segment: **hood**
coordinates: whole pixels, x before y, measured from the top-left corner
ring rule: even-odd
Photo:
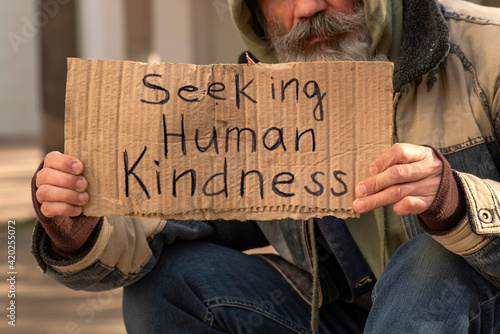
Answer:
[[[364,0],[367,24],[372,36],[372,52],[375,54],[382,54],[386,55],[393,61],[397,61],[399,57],[399,50],[402,32],[403,10],[403,0]],[[276,63],[277,61],[273,51],[268,42],[259,37],[252,27],[252,15],[244,0],[228,0],[229,8],[234,22],[244,43],[255,56],[261,61],[267,63]]]

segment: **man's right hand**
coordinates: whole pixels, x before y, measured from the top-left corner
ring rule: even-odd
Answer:
[[[75,157],[63,154],[59,152],[49,152],[44,159],[44,167],[37,173],[36,180],[37,189],[36,194],[37,201],[41,204],[41,210],[42,214],[49,218],[60,215],[75,217],[82,213],[82,206],[88,202],[89,196],[86,191],[88,184],[87,180],[81,175],[84,168],[83,163]]]

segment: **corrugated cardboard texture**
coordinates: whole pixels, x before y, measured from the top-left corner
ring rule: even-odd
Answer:
[[[369,165],[392,145],[392,64],[363,62],[309,63],[198,66],[185,64],[150,64],[116,61],[69,59],[66,104],[66,153],[78,157],[84,163],[90,199],[84,210],[85,215],[98,216],[126,215],[182,219],[255,219],[264,220],[284,218],[304,219],[332,215],[345,218],[355,216],[352,207],[355,185],[368,176]]]

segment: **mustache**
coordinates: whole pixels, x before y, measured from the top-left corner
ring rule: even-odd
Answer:
[[[365,16],[363,7],[360,7],[350,14],[336,13],[328,13],[320,12],[309,18],[304,18],[297,22],[295,26],[287,33],[275,22],[270,22],[274,34],[273,38],[275,43],[279,43],[283,47],[301,50],[307,49],[309,38],[316,37],[328,40],[336,36],[349,33],[365,23]]]

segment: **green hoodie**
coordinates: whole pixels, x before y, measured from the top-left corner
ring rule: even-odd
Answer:
[[[347,219],[346,223],[376,277],[379,278],[389,258],[402,243],[407,239],[400,218],[395,215],[391,207],[384,207],[362,215],[357,219]],[[390,60],[395,62],[396,69],[402,32],[403,8],[403,0],[365,0],[365,11],[367,24],[372,36],[372,54],[383,54],[388,56]],[[228,0],[229,6],[233,20],[244,42],[251,52],[261,61],[267,63],[276,63],[277,61],[273,51],[268,42],[259,37],[252,28],[252,16],[244,0]]]

